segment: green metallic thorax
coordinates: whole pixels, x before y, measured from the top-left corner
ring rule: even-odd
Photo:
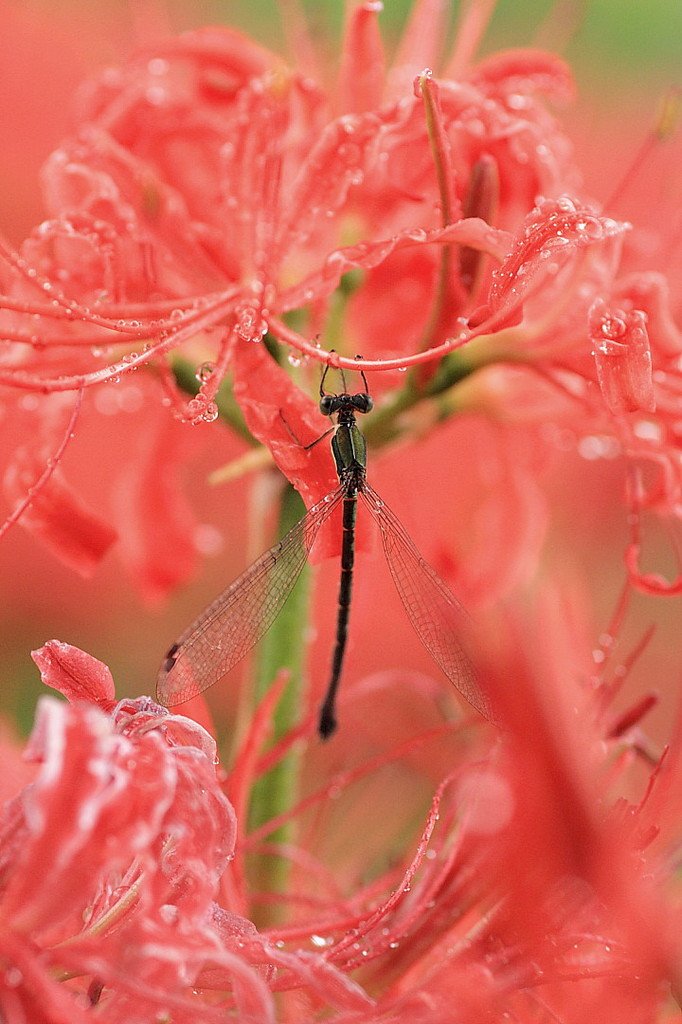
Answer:
[[[350,493],[362,488],[362,483],[365,479],[366,463],[366,442],[364,436],[354,422],[350,423],[339,423],[331,441],[331,446],[336,465],[338,475],[341,482],[346,484]]]

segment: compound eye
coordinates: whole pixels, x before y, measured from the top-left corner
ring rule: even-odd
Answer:
[[[321,414],[325,416],[329,416],[332,414],[334,406],[333,404],[335,395],[323,395],[320,400],[319,407]]]
[[[374,405],[372,397],[366,393],[361,393],[354,396],[354,404],[357,411],[361,413],[368,413],[373,409]]]

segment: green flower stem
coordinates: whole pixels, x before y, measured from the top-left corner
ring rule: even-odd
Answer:
[[[302,704],[305,654],[305,635],[308,627],[310,604],[310,570],[306,565],[290,596],[260,646],[254,664],[254,703],[259,701],[282,669],[290,671],[290,679],[276,709],[273,732],[276,740],[298,723]],[[256,781],[252,791],[249,819],[249,830],[255,829],[290,808],[297,798],[300,767],[300,753],[292,751],[264,776]],[[255,858],[252,868],[256,875],[256,885],[259,890],[275,893],[286,891],[290,863],[285,858],[265,856]],[[287,485],[282,494],[278,527],[279,535],[283,536],[306,511],[301,498],[291,485]],[[292,841],[290,825],[268,836],[271,842]],[[260,925],[273,924],[277,912],[277,904],[267,906],[268,921],[260,921]]]
[[[396,441],[412,426],[404,415],[423,403],[430,403],[441,396],[448,395],[456,389],[458,384],[473,372],[477,367],[469,362],[467,350],[462,349],[453,351],[440,362],[434,376],[426,382],[423,390],[417,391],[408,380],[404,388],[390,396],[387,401],[374,409],[366,424],[363,422],[363,432],[371,448],[378,448]]]

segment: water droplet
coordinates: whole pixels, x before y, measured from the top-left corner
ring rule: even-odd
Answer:
[[[594,461],[600,459],[613,459],[618,457],[622,452],[621,446],[617,439],[608,435],[589,435],[581,438],[578,442],[577,447],[579,455],[584,459],[588,461]]]
[[[195,379],[200,383],[204,383],[210,379],[216,369],[215,363],[207,361],[198,366],[195,375]]]
[[[660,423],[650,420],[639,420],[634,424],[632,428],[635,435],[642,440],[649,441],[659,444],[662,442],[662,431]]]
[[[433,71],[429,68],[425,68],[413,79],[413,91],[416,98],[421,100],[422,96],[422,82],[424,79],[431,80],[433,77]]]
[[[234,329],[236,334],[245,340],[259,343],[266,334],[268,329],[267,324],[258,311],[249,305],[239,310],[236,323]]]
[[[215,401],[207,403],[201,418],[205,422],[213,422],[219,417],[219,411]]]

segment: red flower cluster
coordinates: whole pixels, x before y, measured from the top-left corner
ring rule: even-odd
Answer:
[[[191,989],[229,990],[241,1020],[274,1020],[269,984],[276,964],[296,974],[300,983],[317,974],[322,992],[345,991],[348,1005],[369,1005],[352,983],[335,972],[286,954],[257,933],[252,923],[214,903],[221,875],[234,853],[236,822],[234,811],[217,784],[215,741],[199,726],[185,718],[169,715],[147,698],[115,704],[111,676],[103,663],[54,640],[34,655],[45,682],[76,701],[70,705],[44,699],[27,755],[41,766],[35,782],[5,807],[0,837],[2,923],[0,948],[5,967],[0,998],[5,1021],[90,1020],[89,1008],[103,1000],[103,1019],[121,1021],[158,1019],[224,1021],[224,1000],[198,1002]]]
[[[582,1022],[608,1005],[620,1021],[652,1021],[666,994],[663,979],[676,976],[676,917],[662,908],[670,871],[662,850],[678,833],[674,810],[680,765],[665,764],[639,807],[623,799],[608,811],[602,801],[627,769],[627,748],[621,740],[599,743],[592,727],[564,732],[530,701],[535,681],[520,668],[514,680],[525,692],[524,724],[533,726],[532,740],[521,736],[471,762],[448,725],[430,729],[386,749],[375,760],[333,778],[287,812],[306,841],[269,854],[292,858],[291,888],[277,898],[293,902],[286,924],[258,930],[243,915],[256,894],[245,884],[249,857],[263,852],[282,818],[236,838],[235,812],[221,790],[213,741],[201,727],[144,699],[116,703],[107,667],[72,646],[52,641],[34,655],[45,683],[63,691],[73,703],[42,702],[28,754],[40,766],[35,781],[6,806],[0,825],[0,955],[5,965],[0,984],[0,1005],[7,1024],[89,1020],[118,1021],[224,1021],[232,1016],[255,1023],[323,1018],[346,1024],[457,1020],[467,1024],[509,1017]],[[438,786],[415,850],[347,889],[359,851],[350,852],[335,879],[317,856],[319,815],[326,832],[338,814],[345,815],[374,777],[404,769],[426,753],[448,758],[451,768]],[[265,754],[259,749],[277,696],[276,687],[260,710],[225,785],[240,808],[256,778],[286,753],[292,738]],[[404,702],[413,716],[424,696],[416,687]],[[387,806],[384,829],[395,815]]]
[[[314,335],[350,354],[362,352],[366,370],[422,366],[407,379],[383,373],[372,390],[392,389],[377,442],[405,431],[395,414],[438,397],[438,406],[487,410],[491,396],[482,372],[469,393],[450,386],[481,365],[514,362],[541,372],[559,387],[555,417],[566,415],[561,396],[570,395],[587,432],[613,407],[613,394],[646,372],[647,337],[640,330],[626,381],[589,334],[600,333],[591,304],[605,301],[617,321],[619,305],[653,314],[651,301],[634,303],[639,277],[613,297],[624,226],[596,212],[574,192],[578,179],[565,138],[543,106],[542,97],[563,100],[572,95],[570,72],[560,59],[540,52],[511,52],[471,65],[475,19],[463,25],[458,46],[438,77],[421,69],[434,61],[443,14],[425,2],[416,6],[393,64],[387,68],[377,29],[377,5],[358,4],[349,17],[339,81],[325,90],[303,66],[297,71],[234,32],[207,28],[140,53],[122,70],[110,71],[81,96],[79,133],[54,153],[43,173],[49,216],[16,254],[3,246],[5,291],[0,328],[8,344],[0,366],[0,382],[16,394],[16,417],[23,416],[25,391],[36,396],[29,415],[42,426],[40,444],[14,448],[4,483],[10,502],[31,504],[22,521],[71,564],[89,573],[120,533],[122,551],[146,594],[161,595],[193,571],[193,524],[174,480],[178,446],[161,399],[183,420],[212,422],[218,414],[217,395],[227,372],[247,424],[309,503],[330,489],[331,469],[319,450],[305,456],[290,440],[318,435],[316,407],[260,344],[267,331],[301,357],[352,366],[352,359],[325,352],[307,339]],[[144,407],[147,456],[130,468],[128,515],[89,508],[55,468],[74,425],[60,395],[97,388],[118,381],[117,412]],[[179,386],[181,350],[198,377],[188,401]],[[512,376],[495,398],[501,411],[519,404],[518,383]],[[162,498],[150,504],[150,476],[168,482]],[[447,371],[439,382],[434,367],[449,354]],[[660,285],[650,283],[648,295],[661,297]],[[629,335],[617,336],[616,345],[630,346]],[[595,389],[596,380],[606,391],[606,404]]]

